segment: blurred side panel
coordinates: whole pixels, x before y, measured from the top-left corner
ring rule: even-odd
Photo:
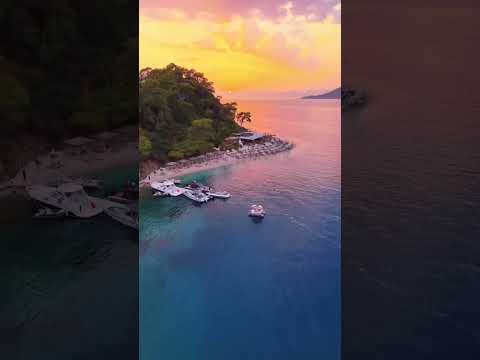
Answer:
[[[343,359],[438,359],[449,358],[478,359],[480,355],[479,309],[480,291],[480,226],[478,221],[480,213],[480,125],[480,100],[477,88],[480,80],[478,68],[480,57],[478,23],[479,3],[471,1],[414,1],[388,2],[377,0],[343,0],[342,5],[342,83],[344,94],[342,121],[342,349]]]
[[[138,1],[120,0],[92,1],[16,1],[4,0],[0,6],[0,276],[0,359],[134,359],[138,357],[138,237],[136,213],[138,185]]]

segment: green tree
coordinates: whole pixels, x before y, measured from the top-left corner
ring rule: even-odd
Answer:
[[[139,150],[141,155],[146,156],[150,155],[152,151],[152,144],[150,140],[144,131],[140,131],[139,134]]]
[[[240,112],[236,115],[236,119],[240,126],[243,126],[244,122],[251,122],[252,120],[252,116],[250,112]]]
[[[162,69],[146,68],[139,71],[139,112],[140,128],[148,131],[152,136],[152,150],[158,158],[178,159],[203,153],[211,150],[215,145],[219,145],[224,139],[240,128],[235,121],[236,103],[222,103],[220,97],[215,95],[213,83],[208,80],[203,74],[193,69],[187,69],[174,64],[170,64]]]
[[[28,91],[20,81],[10,74],[4,73],[0,73],[0,118],[2,118],[0,125],[0,129],[9,134],[26,125],[27,116],[30,106],[30,99]]]

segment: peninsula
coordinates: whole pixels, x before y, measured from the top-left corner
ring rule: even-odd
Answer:
[[[340,87],[333,90],[323,94],[318,95],[314,95],[306,96],[302,97],[302,99],[340,99],[342,94],[341,93],[341,89]]]
[[[270,134],[263,134],[247,131],[243,124],[252,122],[252,114],[248,112],[237,112],[237,104],[233,102],[222,103],[220,96],[216,96],[213,84],[201,73],[193,69],[187,69],[173,64],[161,69],[146,68],[139,72],[139,148],[141,156],[140,173],[141,184],[162,177],[163,179],[209,168],[228,164],[241,159],[257,157],[291,149],[293,145]]]
[[[342,89],[340,87],[333,90],[323,94],[317,95],[304,96],[300,99],[336,99],[341,100],[342,106],[342,110],[349,110],[354,108],[358,108],[366,104],[367,98],[366,92],[363,90],[358,90],[347,88]]]

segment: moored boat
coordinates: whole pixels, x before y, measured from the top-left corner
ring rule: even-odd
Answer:
[[[159,191],[166,194],[170,196],[174,196],[175,197],[183,194],[185,190],[184,188],[177,187],[174,182],[175,181],[169,180],[165,180],[167,181],[159,182],[152,182],[150,185],[152,189]]]
[[[207,191],[206,193],[207,195],[212,197],[215,198],[227,199],[231,197],[231,194],[225,191],[217,191],[219,192],[211,191]]]
[[[125,225],[135,229],[139,229],[138,213],[137,209],[133,206],[129,207],[119,206],[113,206],[105,209],[105,213],[113,219]]]
[[[61,209],[76,217],[87,218],[100,214],[104,208],[101,199],[94,198],[87,195],[82,186],[68,182],[57,187],[52,187],[40,185],[35,185],[26,187],[26,191],[31,198],[44,204],[54,208]]]
[[[63,209],[61,209],[57,210],[46,207],[38,209],[38,210],[33,216],[33,218],[40,219],[54,219],[61,218],[67,216],[67,212]]]
[[[257,205],[253,204],[255,205],[251,205],[248,215],[251,217],[262,218],[264,218],[266,213],[262,205]]]
[[[206,188],[206,186],[200,183],[195,180],[194,181],[193,181],[189,185],[185,186],[185,189],[194,190],[202,190]]]
[[[203,203],[208,201],[209,199],[210,201],[210,197],[204,193],[198,190],[185,190],[183,194],[183,195],[192,200],[196,202]]]
[[[152,194],[152,196],[157,197],[162,197],[169,196],[165,193],[160,191],[154,191]]]

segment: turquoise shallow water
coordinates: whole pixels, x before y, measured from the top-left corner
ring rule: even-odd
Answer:
[[[196,179],[233,194],[230,200],[216,200],[196,207],[186,198],[155,199],[145,194],[140,205],[140,359],[158,358],[180,360],[257,359],[340,359],[340,109],[338,101],[256,101],[239,103],[242,110],[252,111],[254,121],[251,126],[255,130],[272,132],[297,144],[293,151],[189,176],[184,180]],[[254,223],[246,214],[251,203],[262,203],[269,213],[261,223]]]

